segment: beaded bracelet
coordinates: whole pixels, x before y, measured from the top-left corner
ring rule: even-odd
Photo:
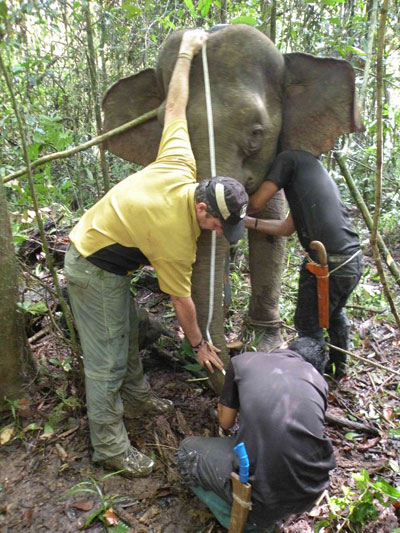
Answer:
[[[197,352],[204,344],[205,342],[203,337],[200,342],[196,345],[195,346],[191,346],[193,351],[196,353],[197,353]]]

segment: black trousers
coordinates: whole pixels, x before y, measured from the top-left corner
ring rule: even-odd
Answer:
[[[363,269],[363,263],[361,253],[348,263],[340,268],[329,277],[329,326],[328,331],[331,343],[344,349],[349,349],[349,333],[350,325],[344,308],[348,299],[360,280]],[[318,309],[317,277],[306,269],[307,259],[301,265],[297,305],[294,320],[296,330],[303,336],[310,336],[324,343],[324,330],[319,326]],[[332,262],[328,256],[329,271],[333,270],[347,260],[346,256],[332,256]],[[345,356],[336,352],[337,357],[345,361]],[[329,358],[334,359],[336,354],[331,353]]]

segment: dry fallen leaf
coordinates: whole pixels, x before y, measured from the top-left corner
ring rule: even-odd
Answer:
[[[367,450],[371,448],[377,444],[381,439],[380,437],[375,437],[377,438],[370,439],[365,442],[360,444],[357,446],[358,450]]]
[[[233,340],[227,344],[227,348],[230,350],[234,350],[241,349],[244,345],[244,343],[242,341],[238,340]]]
[[[0,437],[0,445],[3,445],[10,441],[15,432],[15,428],[13,427],[8,427],[10,428],[6,428],[1,432]]]
[[[383,412],[383,417],[388,421],[390,421],[393,417],[394,413],[393,408],[389,407],[384,407]]]
[[[106,523],[111,526],[116,525],[118,525],[118,521],[119,521],[117,516],[114,512],[112,508],[111,507],[105,512],[104,516]]]
[[[25,520],[26,520],[26,525],[27,527],[31,527],[32,526],[33,518],[33,510],[31,509],[27,509],[29,510],[24,511],[23,515]]]
[[[83,500],[71,504],[71,507],[75,508],[79,510],[86,511],[90,511],[93,507],[93,501],[89,500]]]

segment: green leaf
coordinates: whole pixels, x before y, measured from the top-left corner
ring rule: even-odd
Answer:
[[[48,423],[46,423],[44,427],[43,434],[47,436],[52,434],[53,432],[54,434],[54,428]]]
[[[355,523],[359,523],[363,525],[369,520],[376,520],[377,516],[378,516],[378,512],[374,504],[367,502],[362,502],[355,506],[354,510],[349,516],[350,522]]]
[[[389,436],[394,439],[400,439],[400,429],[396,428],[391,428],[389,431]]]
[[[196,11],[193,4],[192,0],[184,0],[184,2],[189,11],[193,18],[196,18]]]
[[[125,11],[127,19],[137,17],[141,15],[141,9],[136,5],[136,1],[135,3],[131,3],[130,0],[124,0],[121,7]]]
[[[27,307],[27,312],[32,313],[30,314],[37,315],[46,314],[48,311],[47,305],[43,302],[37,302]]]
[[[360,435],[354,432],[349,432],[345,434],[345,438],[352,441],[359,437],[360,437]]]
[[[328,520],[319,520],[321,521],[317,521],[314,527],[314,532],[317,533],[322,529],[329,527],[331,524],[332,523]]]
[[[189,371],[197,371],[197,372],[202,370],[202,368],[200,364],[198,363],[194,364],[190,364],[190,363],[186,365],[184,365],[184,368]]]
[[[34,161],[37,157],[39,153],[40,147],[41,149],[41,144],[37,143],[35,144],[33,144],[27,147],[27,150],[29,158],[30,161]]]
[[[4,1],[0,1],[0,18],[6,19],[8,14],[6,2]]]
[[[236,18],[231,21],[231,24],[246,24],[253,27],[257,25],[259,23],[258,22],[254,17],[248,16],[241,16]]]
[[[85,522],[84,525],[86,527],[90,525],[92,521],[98,517],[101,513],[105,511],[104,506],[101,506],[101,507],[94,511],[88,518]]]
[[[366,55],[365,51],[356,47],[352,46],[351,46],[347,48],[349,49],[348,50],[361,56],[365,56]]]
[[[390,497],[391,498],[395,499],[399,499],[400,497],[400,491],[395,488],[382,478],[378,476],[378,480],[379,481],[375,482],[374,487]]]
[[[64,360],[66,361],[62,361],[61,365],[63,369],[65,372],[69,372],[70,371],[72,367],[71,368],[70,360]]]
[[[42,428],[42,427],[35,423],[32,423],[24,427],[24,432],[31,431],[41,430]]]
[[[203,17],[207,17],[208,14],[212,3],[212,0],[202,0],[199,2],[198,9],[199,9],[201,14]]]

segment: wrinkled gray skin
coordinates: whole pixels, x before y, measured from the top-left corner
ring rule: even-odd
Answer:
[[[281,54],[264,34],[247,25],[231,25],[211,33],[207,43],[207,53],[213,112],[217,175],[234,177],[244,184],[250,195],[260,186],[277,152],[286,149],[301,149],[310,151],[317,156],[333,147],[338,135],[359,129],[361,125],[355,94],[353,69],[349,63],[341,60],[316,58],[306,54]],[[160,50],[156,69],[148,69],[119,81],[109,89],[104,99],[105,130],[110,130],[161,105],[157,118],[110,139],[107,147],[118,156],[145,166],[155,160],[162,132],[164,105],[168,87],[183,31],[177,31],[170,35]],[[284,239],[249,231],[250,264],[252,291],[249,318],[254,325],[274,328],[280,324],[278,304],[285,243]],[[190,76],[190,95],[187,111],[190,137],[197,164],[198,180],[210,177],[209,146],[201,53],[193,59]],[[208,312],[209,274],[211,233],[205,230],[199,239],[196,262],[194,266],[192,295],[196,305],[199,324],[205,334]],[[224,265],[227,243],[223,237],[217,237],[215,292],[215,307],[210,331],[214,344],[222,349],[222,358],[226,364],[228,360],[224,337],[222,294]],[[283,218],[285,214],[284,196],[280,191],[270,202],[267,209],[257,215],[266,218]],[[222,375],[217,371],[213,378],[213,386],[219,391],[222,384]]]

